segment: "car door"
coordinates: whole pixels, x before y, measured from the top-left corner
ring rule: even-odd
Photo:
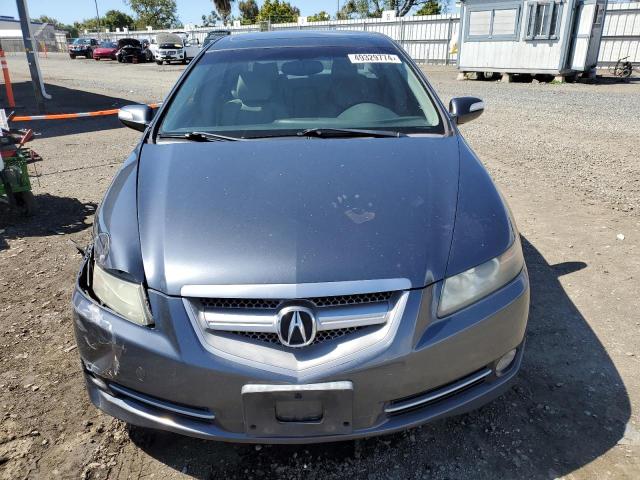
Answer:
[[[193,44],[189,42],[185,42],[185,52],[186,58],[191,59],[193,58],[199,53],[200,49],[200,45],[198,44]]]

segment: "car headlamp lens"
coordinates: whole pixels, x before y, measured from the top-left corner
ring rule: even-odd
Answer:
[[[473,303],[503,286],[515,278],[520,272],[524,265],[524,259],[519,238],[516,238],[511,247],[503,254],[484,263],[445,280],[438,309],[438,317],[444,317]]]
[[[93,270],[93,277],[92,288],[95,295],[104,305],[131,322],[141,325],[152,325],[153,321],[149,309],[144,288],[141,284],[130,282],[111,274],[95,263]]]

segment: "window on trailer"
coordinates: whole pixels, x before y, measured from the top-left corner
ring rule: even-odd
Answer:
[[[471,9],[468,12],[466,24],[465,40],[470,41],[485,41],[516,40],[518,36],[520,21],[520,3],[508,3],[497,8]]]
[[[558,2],[529,2],[528,7],[528,16],[527,23],[526,40],[554,40],[558,38],[562,15],[562,3]]]

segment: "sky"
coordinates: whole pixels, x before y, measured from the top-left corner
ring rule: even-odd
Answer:
[[[96,14],[94,0],[28,0],[29,15],[33,18],[45,15],[55,18],[63,23],[68,24],[88,18],[94,18]],[[182,23],[188,23],[197,24],[201,22],[201,16],[210,12],[213,8],[211,0],[177,0],[177,10],[179,18]],[[333,16],[337,10],[338,0],[288,0],[291,4],[300,8],[302,16],[308,16],[325,9]],[[107,10],[114,9],[133,14],[123,0],[97,0],[99,11],[101,15]],[[0,0],[0,15],[18,16],[14,0]],[[234,11],[234,15],[237,14],[237,6]],[[341,5],[346,0],[340,0]],[[259,5],[262,1],[258,0]]]

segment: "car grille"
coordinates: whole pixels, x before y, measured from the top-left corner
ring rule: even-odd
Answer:
[[[377,292],[379,293],[360,294],[310,298],[304,299],[319,307],[344,306],[383,302],[388,302],[391,298],[394,292]],[[226,309],[275,309],[286,300],[262,299],[239,299],[217,298],[205,298],[200,300],[205,308]]]
[[[314,344],[319,344],[356,333],[367,327],[352,327],[348,328],[336,329],[318,332],[313,343]],[[234,331],[229,334],[241,336],[248,339],[273,344],[280,344],[279,336],[275,333],[265,332],[242,332]]]
[[[296,299],[232,298],[200,298],[191,300],[197,311],[204,328],[211,334],[278,346],[282,346],[278,335],[276,326],[279,309],[284,307],[298,304],[312,310],[316,318],[317,333],[311,345],[316,345],[330,342],[340,339],[345,340],[365,330],[371,332],[385,324],[389,313],[399,292],[393,291],[371,293],[315,297]]]

